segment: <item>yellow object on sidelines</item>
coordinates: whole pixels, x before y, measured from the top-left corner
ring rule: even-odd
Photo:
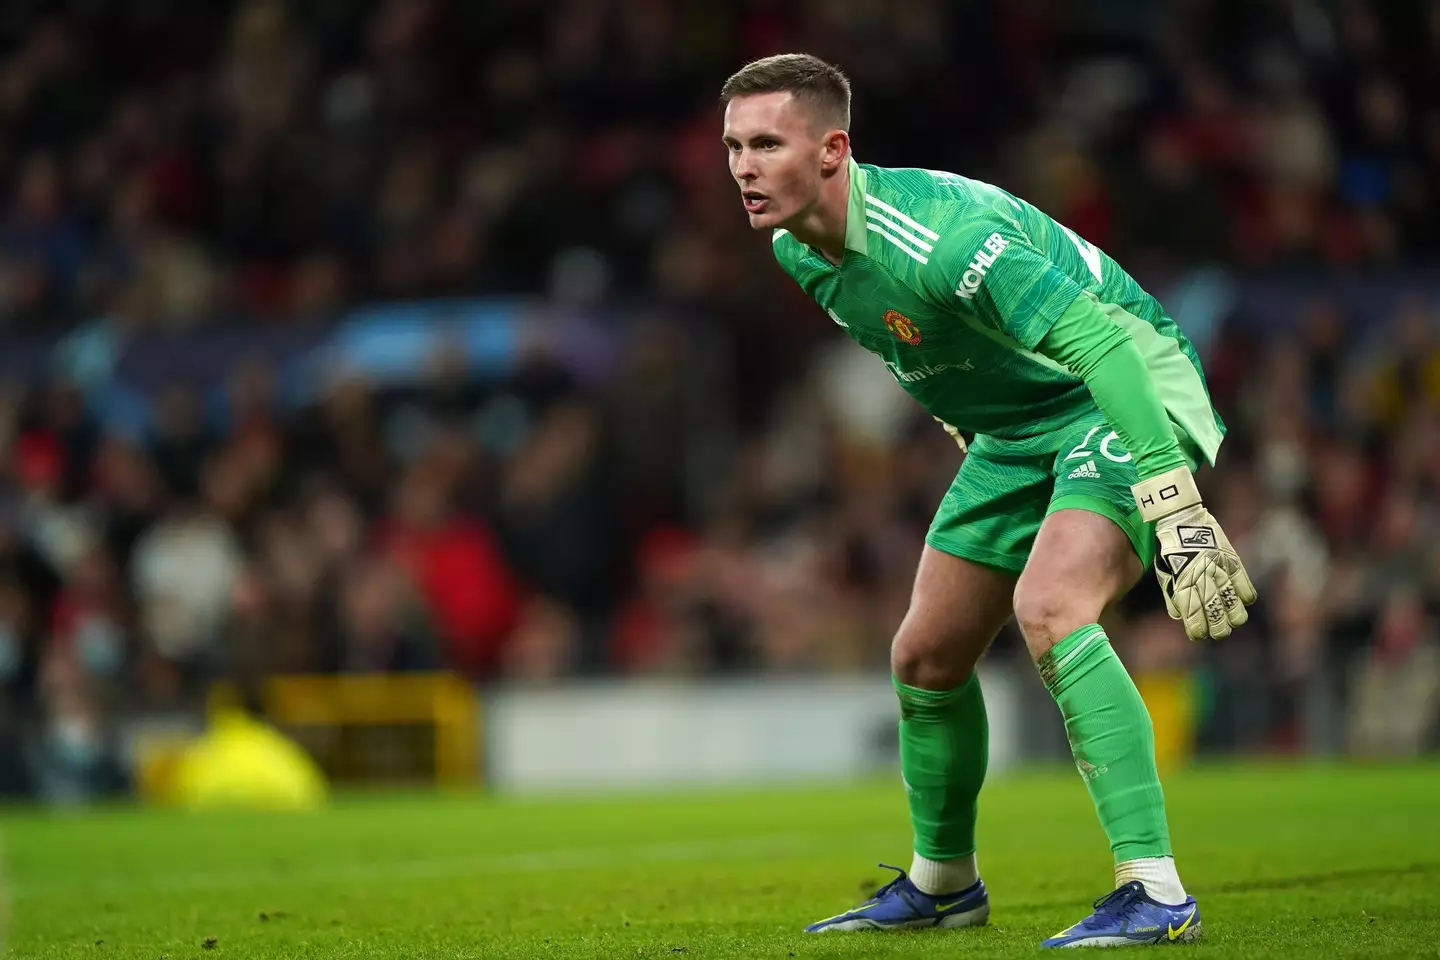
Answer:
[[[478,785],[481,746],[479,701],[473,685],[463,677],[447,673],[415,674],[280,675],[266,678],[257,691],[263,713],[282,729],[304,728],[322,734],[311,744],[321,768],[337,782],[428,782],[447,786],[470,787]],[[211,712],[238,704],[241,696],[233,686],[221,683],[212,688],[209,700]],[[364,739],[336,736],[344,731],[387,732],[412,737],[405,741],[395,736],[373,738],[366,749]]]
[[[1184,670],[1167,670],[1136,674],[1134,681],[1151,717],[1153,727],[1157,768],[1163,773],[1186,765],[1193,759],[1197,734],[1199,701],[1196,677],[1192,672]]]
[[[249,809],[312,809],[324,804],[329,791],[322,771],[304,750],[273,727],[235,708],[213,710],[208,730],[184,750],[173,773],[169,800],[188,809],[244,808]]]

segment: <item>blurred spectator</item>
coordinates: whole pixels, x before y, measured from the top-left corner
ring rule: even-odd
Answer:
[[[67,651],[96,684],[105,683],[114,690],[123,684],[126,667],[132,656],[129,632],[129,612],[111,559],[98,545],[77,561],[55,601],[50,616],[51,648]]]
[[[495,537],[476,519],[456,513],[451,503],[454,479],[453,466],[437,455],[415,463],[398,485],[391,514],[382,522],[377,535],[382,549],[412,578],[429,605],[445,645],[445,661],[451,668],[477,677],[492,674],[503,657],[503,647],[517,620],[520,597],[518,586],[498,551]]]
[[[608,614],[618,580],[614,564],[618,549],[607,507],[607,478],[603,475],[596,413],[584,405],[559,404],[533,428],[527,441],[514,453],[500,482],[500,527],[506,548],[517,573],[552,601],[566,605],[576,614],[593,619]],[[584,660],[591,666],[604,658],[600,651],[589,651]]]
[[[40,797],[52,803],[65,804],[82,802],[122,792],[128,785],[112,730],[107,724],[103,708],[92,690],[83,665],[73,651],[53,647],[42,668],[40,683],[43,708],[40,734],[32,746],[30,760],[33,779]]]
[[[1359,663],[1349,720],[1348,747],[1357,754],[1371,756],[1414,756],[1428,746],[1428,738],[1440,712],[1440,644],[1433,618],[1414,591],[1398,587],[1388,593],[1379,609],[1374,649]]]
[[[185,498],[199,495],[201,473],[212,443],[205,435],[203,417],[199,399],[193,390],[179,382],[167,386],[156,408],[156,434],[152,444],[153,455],[160,474],[172,496]]]
[[[580,642],[580,624],[573,610],[563,604],[537,594],[527,602],[503,655],[503,668],[505,675],[518,681],[539,681],[555,679],[571,673],[577,661]]]
[[[146,647],[163,664],[203,676],[217,650],[216,645],[229,610],[230,594],[242,561],[240,546],[226,520],[204,501],[183,502],[141,537],[134,550],[133,581],[139,623]]]
[[[1375,412],[1378,419],[1393,430],[1407,413],[1418,408],[1434,408],[1440,400],[1440,324],[1435,307],[1417,299],[1406,300],[1397,314],[1388,340],[1391,352],[1377,372],[1375,383]]]
[[[440,670],[445,665],[434,635],[430,631],[424,606],[398,568],[385,558],[377,558],[358,565],[348,572],[341,589],[339,630],[343,645],[339,669],[343,672],[395,672]]]

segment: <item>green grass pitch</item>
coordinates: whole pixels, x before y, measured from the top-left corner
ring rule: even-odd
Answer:
[[[855,904],[888,876],[875,861],[909,864],[908,826],[899,782],[599,797],[530,799],[435,795],[347,798],[318,813],[181,815],[127,808],[77,813],[10,812],[3,818],[9,955],[28,958],[547,958],[1031,957],[1039,940],[1081,918],[1111,884],[1109,856],[1082,783],[1071,771],[1000,777],[982,795],[980,863],[992,893],[992,925],[977,930],[804,935],[802,925]],[[1197,957],[1440,957],[1440,766],[1209,768],[1167,778],[1167,794],[1182,877],[1200,900],[1207,937],[1188,949]]]

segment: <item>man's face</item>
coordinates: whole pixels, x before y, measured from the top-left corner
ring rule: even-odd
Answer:
[[[776,92],[735,97],[726,106],[723,139],[727,148],[730,172],[739,186],[751,227],[758,230],[778,228],[807,212],[819,196],[826,151],[824,134],[814,131],[803,107],[790,92]]]

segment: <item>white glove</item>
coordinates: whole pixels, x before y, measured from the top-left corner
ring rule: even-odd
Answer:
[[[1154,566],[1171,618],[1182,621],[1191,640],[1222,639],[1248,620],[1247,606],[1257,601],[1256,591],[1239,557],[1215,519],[1203,505],[1192,475],[1186,467],[1180,467],[1134,485],[1132,490],[1144,520],[1155,522],[1159,546]]]

